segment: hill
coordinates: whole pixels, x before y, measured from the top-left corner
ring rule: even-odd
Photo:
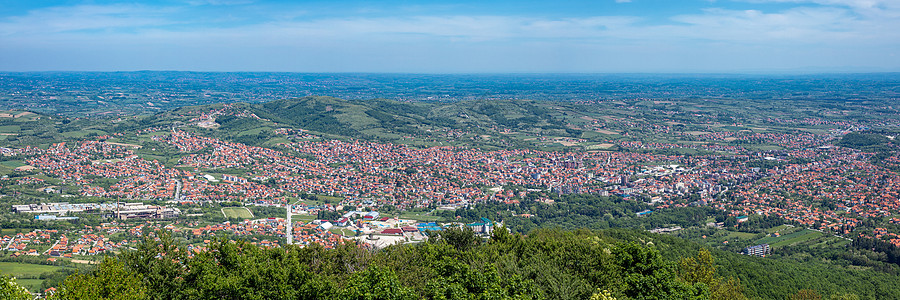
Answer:
[[[417,139],[424,141],[440,139],[448,135],[468,135],[476,141],[479,137],[486,141],[493,137],[508,143],[510,139],[501,137],[497,134],[513,132],[540,135],[555,135],[580,136],[580,131],[568,129],[560,124],[565,124],[561,117],[566,108],[550,109],[550,103],[526,100],[477,100],[448,103],[404,102],[382,99],[364,100],[343,100],[331,97],[312,97],[271,101],[266,103],[250,105],[252,111],[261,118],[329,135],[388,142],[400,142],[404,140]]]

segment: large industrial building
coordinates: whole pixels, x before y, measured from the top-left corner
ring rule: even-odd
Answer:
[[[48,203],[21,205],[12,205],[13,212],[20,213],[52,214],[63,215],[73,213],[103,213],[122,220],[131,219],[143,218],[152,219],[161,219],[177,217],[180,213],[180,209],[162,206],[148,205],[141,203],[127,203],[123,202],[113,203],[79,203],[73,204],[62,202],[64,203]]]

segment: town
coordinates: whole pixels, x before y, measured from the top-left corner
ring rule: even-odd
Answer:
[[[173,166],[141,157],[133,152],[140,146],[105,141],[112,136],[101,136],[94,140],[52,144],[46,149],[34,147],[4,149],[4,157],[24,159],[25,164],[16,171],[46,174],[62,185],[76,187],[78,196],[133,201],[155,201],[186,207],[225,202],[284,207],[304,194],[328,195],[341,201],[329,204],[299,206],[295,214],[315,215],[320,211],[346,211],[346,207],[375,212],[387,206],[402,210],[420,208],[462,209],[486,201],[511,203],[534,195],[583,193],[621,196],[653,205],[657,209],[697,205],[710,206],[734,216],[776,216],[806,227],[839,235],[849,234],[866,218],[891,216],[898,213],[900,182],[888,168],[871,164],[872,153],[832,145],[836,135],[802,135],[798,139],[779,135],[743,135],[732,138],[763,139],[783,146],[784,150],[755,152],[737,148],[717,149],[730,155],[690,156],[608,151],[562,152],[530,150],[483,151],[452,146],[421,148],[356,140],[348,141],[296,138],[280,145],[281,151],[220,140],[177,129],[150,133],[151,140],[167,144],[183,153]],[[339,219],[308,221],[315,226],[298,224],[293,233],[309,232],[295,237],[298,244],[319,243],[328,246],[357,235],[420,232],[411,220],[359,218],[366,223],[353,223],[346,236],[332,234],[330,226],[348,226],[347,216]],[[13,206],[18,213],[33,213],[37,219],[55,219],[47,214],[65,215],[67,211],[95,211],[113,213],[117,219],[143,218],[178,219],[179,209],[135,203],[113,204],[63,204]],[[221,224],[195,229],[182,223],[180,230],[208,233],[224,230],[237,234],[285,237],[283,218],[276,224],[249,220],[239,224]],[[4,184],[41,183],[43,179],[28,176],[2,180]],[[620,147],[669,147],[664,145],[621,141]],[[776,163],[775,167],[762,169],[751,165],[758,161]],[[900,238],[889,240],[900,247]],[[55,187],[44,187],[49,194]],[[16,242],[14,248],[28,244]],[[897,161],[896,155],[886,161]],[[274,240],[265,243],[277,246]]]
[[[66,275],[147,246],[146,242],[172,238],[183,246],[189,259],[216,249],[222,241],[240,241],[260,249],[356,249],[375,252],[434,243],[459,230],[470,233],[478,244],[504,232],[526,235],[541,228],[584,229],[624,229],[677,238],[737,255],[773,261],[801,253],[826,252],[828,260],[850,248],[849,264],[881,267],[896,262],[891,253],[900,246],[900,181],[896,175],[900,162],[894,131],[900,120],[884,116],[857,121],[757,116],[749,119],[721,118],[712,121],[681,109],[696,103],[648,100],[572,102],[498,102],[509,110],[522,109],[540,124],[532,126],[489,114],[503,109],[486,107],[481,115],[470,110],[482,104],[472,102],[463,107],[434,106],[437,110],[461,109],[447,123],[407,124],[378,113],[387,106],[415,105],[384,101],[365,107],[335,98],[311,97],[274,102],[278,105],[306,105],[328,113],[356,114],[346,125],[363,131],[346,130],[333,124],[307,124],[276,113],[280,110],[245,104],[217,104],[180,109],[151,116],[111,116],[107,125],[92,119],[69,118],[14,111],[0,115],[2,133],[8,144],[0,148],[0,199],[10,204],[0,216],[2,247],[0,267],[43,266],[14,274],[33,292],[52,293]],[[74,125],[75,129],[55,138],[39,131]],[[388,120],[371,132],[372,122]],[[605,115],[609,109],[626,113]]]

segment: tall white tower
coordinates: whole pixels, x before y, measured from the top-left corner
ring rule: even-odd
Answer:
[[[292,212],[292,205],[288,204],[285,205],[286,209],[286,230],[285,228],[287,243],[289,245],[293,244],[292,226],[292,222],[291,218]]]

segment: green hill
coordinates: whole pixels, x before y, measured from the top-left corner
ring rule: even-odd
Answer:
[[[542,134],[554,133],[577,137],[581,132],[571,130],[567,132],[560,117],[562,113],[557,110],[550,109],[549,103],[526,100],[511,100],[465,101],[450,103],[401,102],[383,99],[356,101],[343,100],[331,97],[304,97],[304,98],[280,100],[251,105],[251,110],[260,117],[280,123],[286,124],[321,133],[354,138],[385,141],[397,141],[407,137],[421,138],[440,137],[439,133],[454,130],[479,135],[488,135],[494,137],[501,131],[513,131],[525,133]]]

